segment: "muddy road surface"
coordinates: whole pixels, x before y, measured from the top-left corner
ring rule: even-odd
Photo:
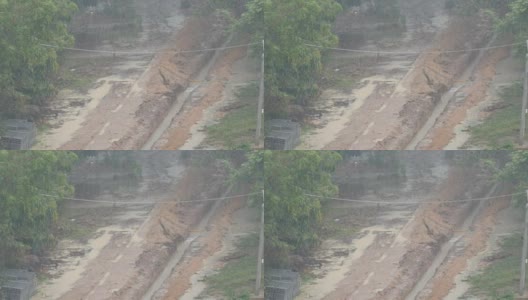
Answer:
[[[206,118],[212,123],[222,117],[214,113],[201,114],[215,103],[227,105],[223,93],[225,82],[231,80],[231,65],[246,57],[247,48],[216,51],[178,52],[183,51],[216,48],[228,44],[228,21],[218,15],[205,17],[192,14],[191,9],[182,9],[180,1],[158,0],[134,1],[133,7],[141,21],[141,26],[131,33],[118,31],[113,33],[118,37],[99,37],[99,33],[77,36],[76,47],[104,52],[65,51],[64,66],[68,75],[77,79],[61,91],[51,105],[45,128],[39,136],[35,149],[87,149],[91,150],[122,149],[143,149],[164,148],[169,142],[173,149],[180,148],[192,135],[192,126]],[[78,18],[95,24],[114,21],[96,17],[101,13],[96,11],[90,18],[90,12],[82,12]],[[163,137],[173,122],[185,129],[182,134]],[[204,100],[211,92],[209,86],[203,84],[210,80],[221,83],[216,89],[214,100]],[[200,106],[200,115],[195,112],[191,121],[186,115],[189,106]],[[221,76],[216,74],[219,65],[227,65]],[[206,86],[206,91],[200,91],[199,86]],[[233,56],[234,51],[242,54]]]
[[[181,265],[180,260],[189,256],[201,263],[222,249],[226,232],[231,232],[235,214],[245,207],[247,198],[223,202],[177,202],[180,200],[214,198],[226,193],[224,180],[215,169],[188,167],[177,152],[158,152],[136,153],[132,155],[142,168],[142,178],[131,179],[129,172],[117,171],[98,161],[86,160],[72,172],[71,180],[76,186],[76,198],[95,200],[99,202],[68,201],[63,208],[66,221],[76,225],[77,230],[60,241],[58,247],[43,260],[42,280],[33,299],[145,299],[152,286],[157,287],[158,277],[172,274],[173,268],[167,268]],[[189,255],[189,249],[195,247],[197,241],[201,241],[204,248],[216,246],[197,255]],[[217,268],[217,264],[202,267],[206,271]],[[158,295],[164,295],[157,290]],[[195,272],[187,271],[191,275]]]
[[[348,234],[326,239],[321,247],[310,260],[319,262],[307,270],[311,280],[302,286],[298,299],[442,299],[457,287],[455,277],[468,266],[467,261],[480,253],[490,240],[490,234],[501,211],[509,205],[509,199],[498,198],[493,201],[446,203],[441,202],[469,198],[477,198],[506,192],[494,188],[493,183],[487,177],[476,178],[460,168],[438,157],[440,153],[436,152],[436,159],[415,157],[407,162],[407,178],[396,184],[383,183],[379,180],[370,187],[364,187],[361,194],[353,193],[359,189],[340,188],[343,197],[355,199],[393,201],[399,203],[379,206],[357,203],[333,203],[329,209],[329,221],[346,225],[349,230]],[[435,152],[422,154],[434,156]]]
[[[495,67],[510,55],[510,48],[499,48],[482,51],[452,52],[442,53],[443,50],[472,49],[511,43],[505,38],[498,39],[494,38],[491,20],[481,16],[463,18],[451,15],[445,9],[444,1],[425,1],[403,0],[399,4],[406,23],[401,30],[361,30],[366,24],[376,22],[347,11],[336,23],[336,32],[340,37],[341,47],[370,51],[371,53],[356,53],[331,50],[326,76],[337,82],[324,89],[322,95],[307,111],[322,112],[322,116],[308,121],[315,127],[303,137],[300,149],[426,149],[433,150],[462,148],[468,138],[467,133],[468,126],[476,124],[486,117],[485,109],[490,103],[483,100],[497,88],[491,84],[496,75]],[[519,76],[516,69],[502,70],[512,75]],[[397,52],[391,54],[382,51]]]

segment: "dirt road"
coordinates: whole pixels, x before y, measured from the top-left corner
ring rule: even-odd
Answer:
[[[221,117],[219,110],[233,101],[232,89],[234,85],[250,84],[252,80],[256,80],[258,72],[255,67],[259,64],[249,57],[250,52],[247,47],[226,50],[215,53],[214,56],[195,78],[203,83],[197,83],[191,86],[189,91],[185,95],[188,99],[185,104],[178,107],[178,112],[167,116],[164,129],[151,147],[156,149],[171,150],[179,149],[188,150],[200,147],[206,137],[203,131],[204,127],[212,125]],[[234,74],[234,65],[242,63],[246,64],[237,70],[242,74]],[[231,37],[225,42],[226,46],[230,43]],[[244,39],[242,43],[247,43],[249,39]],[[213,145],[209,145],[208,149],[214,149]],[[237,83],[233,78],[239,78]]]
[[[348,217],[360,227],[359,231],[347,238],[326,240],[314,259],[323,263],[320,269],[313,269],[312,274],[314,279],[303,287],[299,299],[406,299],[411,293],[420,294],[425,290],[420,288],[426,285],[430,280],[420,284],[421,279],[431,278],[448,281],[450,277],[436,269],[449,256],[452,246],[463,240],[456,232],[464,227],[463,223],[471,213],[475,212],[475,224],[482,224],[482,234],[473,234],[469,239],[479,240],[470,243],[468,254],[476,254],[485,243],[487,230],[491,228],[496,215],[505,205],[500,201],[488,206],[483,202],[481,210],[475,211],[476,206],[466,203],[456,203],[442,204],[442,200],[460,199],[464,197],[480,197],[489,191],[490,186],[487,180],[468,178],[464,171],[451,168],[447,177],[438,177],[442,172],[433,177],[423,170],[413,175],[417,170],[409,172],[409,181],[407,185],[414,188],[395,187],[390,190],[380,187],[377,192],[391,195],[390,199],[399,202],[412,201],[409,195],[419,198],[440,201],[436,203],[417,205],[392,205],[379,208],[356,204],[349,205],[337,204],[337,209],[343,212],[337,220],[345,223]],[[429,177],[432,182],[444,181],[439,185],[433,185],[428,188],[423,188]],[[438,291],[449,292],[448,286],[437,284]],[[348,207],[354,214],[350,216],[343,213]],[[431,299],[429,295],[422,299]]]
[[[507,40],[496,41],[492,36],[492,22],[483,16],[462,18],[455,16],[448,16],[442,1],[399,1],[407,22],[406,30],[400,39],[394,41],[391,35],[383,37],[378,35],[364,41],[360,39],[353,43],[342,38],[341,43],[365,44],[358,49],[372,51],[372,55],[332,52],[328,70],[335,70],[336,76],[352,82],[346,87],[326,89],[311,110],[324,112],[322,119],[312,121],[316,128],[304,137],[300,149],[438,149],[462,147],[463,141],[457,135],[464,130],[459,127],[460,123],[475,124],[475,119],[482,120],[482,114],[474,111],[486,98],[497,64],[509,56],[509,48],[503,48],[477,52],[438,53],[433,51],[486,47],[486,45],[507,44]],[[353,23],[354,16],[345,15],[349,23],[347,29],[349,34],[358,26],[365,26]],[[394,55],[376,53],[383,50],[403,53]],[[413,52],[422,52],[419,56]]]
[[[334,238],[325,240],[319,251],[314,255],[313,260],[322,262],[321,268],[310,269],[313,280],[304,286],[298,299],[345,299],[346,295],[350,296],[354,299],[369,299],[367,295],[371,295],[380,289],[386,286],[394,272],[379,273],[370,275],[372,270],[379,270],[379,264],[391,266],[404,254],[403,247],[406,239],[401,232],[412,219],[418,205],[412,204],[406,204],[377,207],[358,203],[333,203],[329,209],[332,214],[331,219],[347,226],[358,228],[358,231],[340,239]],[[382,198],[401,202],[415,201],[432,193],[437,189],[435,182],[443,180],[447,175],[448,170],[440,155],[431,152],[421,154],[412,158],[415,163],[407,165],[407,179],[400,183],[383,182],[367,182],[361,183],[361,188],[354,184],[351,189],[345,184],[353,181],[358,174],[349,174],[347,165],[336,172],[336,178],[340,178],[338,182],[343,197],[373,201]],[[357,194],[357,190],[365,190],[364,194]],[[346,256],[339,253],[351,253]],[[337,294],[338,289],[342,291]]]
[[[222,201],[216,201],[209,209],[207,213],[193,229],[190,235],[178,246],[177,250],[141,299],[145,300],[156,299],[181,299],[184,294],[189,293],[199,295],[206,286],[190,279],[198,272],[212,273],[212,265],[204,266],[205,260],[210,260],[215,256],[221,255],[222,245],[230,241],[225,239],[225,235],[229,231],[233,218],[234,213],[245,207],[247,203],[247,199],[243,198],[238,198]],[[251,233],[250,228],[246,228],[245,234]],[[226,196],[231,191],[227,190],[223,196]],[[232,243],[228,246],[233,247]]]
[[[156,281],[142,299],[195,299],[200,296],[206,287],[200,280],[200,275],[205,276],[212,274],[219,265],[221,265],[220,258],[227,256],[224,246],[229,249],[233,249],[233,240],[226,239],[226,235],[231,230],[234,214],[242,210],[246,204],[246,198],[232,199],[227,202],[217,202],[210,210],[205,218],[203,218],[198,226],[194,228],[191,236],[186,241],[183,248],[179,248],[171,260],[173,263],[167,265]],[[247,234],[251,233],[251,228],[256,226],[254,222],[249,228],[245,228],[242,234]]]
[[[209,210],[209,203],[194,203],[178,204],[177,199],[191,199],[217,197],[223,186],[219,179],[211,179],[212,171],[184,170],[173,152],[151,152],[141,154],[144,166],[144,181],[133,189],[118,189],[114,185],[108,191],[102,190],[100,194],[91,196],[98,200],[108,200],[116,204],[88,203],[71,203],[68,209],[70,215],[85,228],[89,223],[96,227],[95,232],[85,243],[67,239],[60,242],[59,247],[50,255],[47,274],[50,278],[41,284],[34,299],[140,299],[167,263],[175,250],[190,235],[191,231]],[[119,204],[122,202],[161,201],[173,201],[175,202],[153,205],[141,205]],[[100,170],[89,171],[85,166],[80,172],[84,174],[94,172],[98,177],[105,173]],[[82,175],[82,182],[86,182],[87,177]],[[101,178],[105,181],[112,180]]]
[[[469,217],[464,220],[463,224],[459,227],[450,240],[446,242],[427,271],[430,276],[426,276],[416,285],[411,293],[407,296],[406,300],[423,299],[444,299],[451,291],[455,286],[455,277],[468,267],[469,260],[477,255],[484,250],[489,240],[491,231],[495,225],[498,214],[510,204],[510,198],[506,197],[503,199],[493,199],[493,201],[480,202],[476,205]],[[494,187],[486,196],[490,196],[496,193]]]
[[[448,17],[443,9],[443,1],[430,1],[402,0],[401,11],[406,20],[404,32],[389,32],[384,35],[374,32],[370,36],[356,36],[340,38],[344,46],[350,45],[355,49],[374,51],[371,55],[341,52],[331,52],[328,69],[333,70],[345,77],[351,76],[358,81],[355,85],[349,84],[346,89],[326,89],[312,109],[325,112],[322,119],[317,122],[315,130],[303,138],[301,149],[371,149],[393,131],[398,113],[407,100],[402,95],[409,87],[410,77],[414,77],[413,71],[420,62],[416,54],[376,55],[376,51],[384,50],[398,52],[417,52],[435,47],[431,44],[436,35],[447,27]],[[358,19],[351,10],[338,18],[336,29],[347,33],[356,31],[370,21],[366,18]],[[345,100],[350,106],[338,106],[333,104]]]
[[[158,0],[136,1],[135,6],[143,21],[141,31],[134,37],[124,39],[105,41],[83,46],[81,39],[76,47],[107,51],[110,53],[75,52],[67,53],[66,58],[73,67],[70,71],[86,77],[83,81],[94,82],[83,88],[63,89],[51,106],[55,114],[51,114],[47,130],[40,135],[35,149],[152,149],[173,122],[178,123],[181,118],[190,119],[185,115],[177,117],[185,105],[189,105],[190,97],[200,84],[192,83],[194,81],[206,81],[212,78],[225,81],[230,79],[229,67],[235,62],[243,58],[244,54],[232,57],[231,51],[214,53],[210,51],[187,53],[180,53],[176,51],[214,48],[226,44],[228,21],[218,15],[203,17],[181,8],[180,1]],[[212,93],[215,97],[202,103],[198,113],[193,114],[192,120],[184,121],[184,133],[179,135],[171,135],[170,139],[164,138],[160,144],[171,143],[181,146],[190,138],[192,125],[197,122],[203,122],[205,116],[201,113],[223,97],[217,97],[223,89],[208,88],[204,91],[203,98]],[[218,57],[220,65],[227,65],[228,69],[222,75],[210,74],[211,66],[216,65]],[[152,53],[138,55],[120,54],[120,51],[129,52]],[[151,51],[163,51],[156,54]],[[219,116],[213,116],[212,122]],[[114,50],[117,54],[111,55]]]

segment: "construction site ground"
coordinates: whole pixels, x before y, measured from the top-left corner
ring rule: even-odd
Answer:
[[[336,202],[329,204],[325,224],[340,228],[337,235],[327,237],[312,257],[306,259],[310,264],[303,272],[305,278],[298,299],[456,299],[463,296],[471,297],[468,276],[474,275],[486,265],[486,260],[497,251],[497,242],[501,236],[509,235],[520,231],[523,217],[513,208],[508,197],[484,201],[453,203],[440,203],[444,201],[469,198],[477,198],[507,193],[484,176],[475,176],[473,170],[464,170],[444,160],[439,152],[408,154],[406,166],[406,179],[386,182],[379,180],[365,183],[358,195],[357,188],[351,189],[343,188],[340,197],[372,201],[379,200],[401,202],[400,204],[375,204]],[[347,171],[338,170],[336,174],[344,182],[354,180],[346,177]],[[342,169],[352,169],[351,165],[344,165]],[[424,201],[437,203],[413,204]]]
[[[55,250],[46,257],[41,258],[42,266],[38,290],[33,299],[175,299],[188,294],[211,299],[222,299],[227,296],[221,291],[212,289],[206,277],[221,272],[226,262],[236,262],[246,257],[232,255],[239,252],[238,241],[257,232],[256,211],[248,206],[246,198],[217,201],[182,203],[178,201],[212,198],[226,195],[225,181],[213,167],[203,168],[190,167],[182,161],[180,152],[155,152],[133,153],[143,170],[142,178],[135,181],[126,176],[120,179],[120,173],[112,171],[98,163],[83,162],[73,173],[72,180],[76,183],[78,198],[106,201],[110,203],[73,201],[67,202],[63,208],[63,218],[78,230],[61,240]],[[248,276],[237,288],[247,291],[255,285]],[[250,271],[253,276],[256,272],[256,261]],[[154,205],[140,202],[164,202]]]
[[[512,57],[513,51],[509,47],[478,51],[442,53],[434,51],[472,49],[495,45],[511,44],[512,40],[508,36],[495,37],[492,21],[481,14],[474,16],[457,16],[445,10],[445,1],[400,0],[399,5],[406,24],[400,30],[393,26],[382,26],[377,19],[361,14],[354,8],[343,13],[338,19],[334,29],[340,37],[340,48],[363,50],[371,53],[358,53],[329,50],[325,73],[322,82],[323,90],[321,96],[307,109],[309,126],[298,149],[337,149],[342,150],[365,149],[463,149],[469,139],[468,128],[477,124],[487,117],[496,99],[496,92],[503,79],[520,80],[523,73],[518,64],[502,63]],[[393,54],[382,51],[397,52]]]
[[[141,28],[129,32],[131,28],[106,30],[92,32],[88,35],[77,35],[75,47],[106,52],[63,51],[61,73],[66,83],[45,113],[46,117],[41,129],[35,149],[87,149],[94,150],[117,149],[142,149],[215,148],[224,146],[222,141],[205,142],[204,127],[214,124],[223,118],[221,110],[225,107],[238,108],[232,105],[233,99],[231,90],[235,85],[253,81],[257,76],[258,62],[254,61],[248,46],[218,51],[188,52],[183,53],[178,51],[205,49],[248,43],[249,36],[230,37],[228,20],[219,14],[205,15],[196,12],[192,9],[182,9],[180,1],[158,0],[134,1],[134,7],[142,22]],[[106,18],[90,11],[82,11],[77,18],[86,22],[91,26],[108,24],[123,21]]]

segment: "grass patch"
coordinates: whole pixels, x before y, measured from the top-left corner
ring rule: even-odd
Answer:
[[[308,285],[314,282],[317,278],[313,273],[303,272],[305,273],[301,273],[301,279],[302,285]]]
[[[232,149],[249,148],[254,142],[256,127],[257,99],[258,95],[258,86],[255,84],[249,84],[239,88],[235,94],[238,101],[230,108],[227,111],[224,117],[216,124],[206,128],[207,138],[207,142],[214,145],[223,146],[227,146]]]
[[[481,124],[470,128],[470,132],[471,136],[469,144],[478,146],[482,146],[495,149],[502,148],[511,147],[515,145],[519,130],[519,120],[521,107],[522,87],[522,83],[515,83],[502,89],[499,93],[501,99],[500,108],[494,110],[486,120]]]
[[[221,296],[228,299],[235,300],[249,299],[254,287],[256,276],[257,250],[258,246],[258,234],[252,234],[242,238],[236,243],[237,251],[236,256],[242,257],[230,260],[215,274],[204,279],[208,287],[207,294]]]
[[[517,234],[504,238],[500,243],[500,248],[498,258],[494,260],[480,273],[469,278],[469,282],[471,286],[469,293],[480,299],[491,299],[495,300],[502,299],[514,299],[514,295],[518,288],[519,280],[519,263],[521,259],[522,239],[522,235]]]

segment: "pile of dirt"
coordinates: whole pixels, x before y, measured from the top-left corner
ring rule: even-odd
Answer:
[[[383,149],[403,149],[412,139],[417,130],[426,122],[435,106],[445,92],[451,88],[455,82],[475,57],[478,52],[454,52],[442,53],[433,51],[453,50],[483,47],[490,38],[493,31],[491,19],[483,14],[473,17],[455,17],[450,22],[447,29],[438,35],[428,52],[421,55],[417,60],[412,70],[402,84],[406,90],[401,96],[408,99],[398,115],[402,121],[401,125],[394,129],[392,134],[387,138],[379,143],[376,148]]]
[[[202,267],[205,260],[221,249],[225,233],[226,233],[231,222],[233,213],[243,207],[247,203],[243,197],[239,198],[233,199],[223,204],[219,211],[210,222],[215,226],[210,226],[202,242],[203,245],[201,249],[182,265],[179,268],[178,272],[170,279],[170,283],[166,294],[163,299],[170,300],[175,299],[179,299],[191,285],[191,276],[198,272]]]
[[[442,149],[447,146],[454,136],[455,127],[463,121],[466,117],[469,109],[476,106],[481,102],[486,100],[486,95],[496,73],[495,69],[498,63],[510,55],[510,48],[491,49],[485,55],[476,70],[476,75],[474,81],[463,91],[466,95],[465,100],[460,103],[454,103],[448,110],[448,112],[441,117],[430,134],[430,137],[426,140],[432,140],[429,144],[420,148],[424,149]]]
[[[227,36],[228,21],[219,15],[212,16],[192,16],[187,19],[183,27],[169,43],[172,47],[167,48],[166,52],[158,54],[153,60],[146,71],[132,89],[130,94],[143,99],[135,115],[137,121],[135,126],[129,129],[126,135],[113,143],[112,149],[136,149],[141,148],[151,134],[159,125],[165,115],[180,93],[188,87],[192,79],[204,66],[214,52],[209,51],[203,52],[177,52],[181,51],[219,47]]]
[[[121,299],[141,299],[145,292],[161,272],[172,255],[182,241],[189,236],[192,230],[207,212],[211,204],[210,202],[190,203],[178,204],[176,200],[195,199],[210,197],[217,197],[223,190],[223,178],[213,178],[211,170],[201,169],[188,169],[174,189],[174,196],[170,198],[176,202],[172,203],[165,203],[157,205],[150,214],[149,219],[138,233],[144,240],[142,253],[135,263],[137,272],[130,278],[125,286],[113,293]]]
[[[428,203],[421,206],[416,213],[412,222],[404,229],[403,233],[411,243],[407,246],[408,250],[399,262],[399,272],[387,286],[378,293],[380,299],[404,299],[410,292],[428,268],[444,242],[450,238],[474,207],[472,203]],[[483,195],[490,184],[485,180],[479,179],[474,176],[468,170],[454,169],[446,181],[441,184],[439,198],[430,200],[450,201],[467,197],[479,197]]]
[[[456,257],[440,267],[436,275],[431,284],[431,288],[423,291],[419,296],[420,299],[429,299],[436,300],[444,299],[455,285],[455,277],[459,274],[466,268],[469,259],[473,257],[486,248],[488,239],[495,225],[498,213],[509,206],[510,200],[508,196],[488,203],[483,209],[474,225],[470,234],[466,235],[464,239],[465,247],[461,255]]]
[[[213,81],[205,85],[200,92],[202,96],[199,103],[188,108],[181,118],[175,119],[171,125],[166,139],[166,143],[162,148],[165,150],[170,150],[179,149],[187,140],[191,134],[191,129],[202,117],[206,108],[210,107],[215,103],[222,99],[222,95],[226,86],[226,82],[232,74],[232,68],[235,62],[241,59],[247,55],[247,48],[241,47],[227,50],[219,59],[213,68],[212,74]]]

